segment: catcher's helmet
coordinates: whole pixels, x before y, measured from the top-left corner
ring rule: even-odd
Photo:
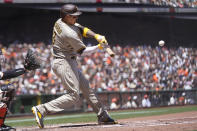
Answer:
[[[77,16],[83,13],[79,11],[78,12],[78,7],[76,5],[70,4],[66,4],[62,6],[60,10],[60,14],[61,18],[64,18],[67,14],[75,16]]]

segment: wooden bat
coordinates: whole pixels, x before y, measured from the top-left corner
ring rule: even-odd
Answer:
[[[116,56],[115,55],[115,53],[110,49],[112,48],[110,48],[108,43],[104,44],[104,43],[100,43],[100,44],[104,45],[103,44],[105,45],[104,50],[112,57]]]
[[[115,54],[111,49],[110,47],[107,47],[106,50],[108,54],[112,57],[116,56],[115,55]]]

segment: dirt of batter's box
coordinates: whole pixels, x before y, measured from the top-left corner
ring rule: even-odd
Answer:
[[[113,125],[99,125],[96,123],[80,123],[74,124],[70,123],[58,125],[50,125],[52,126],[47,125],[42,131],[91,131],[192,131],[197,130],[197,111],[192,111],[194,112],[188,112],[172,114],[155,116],[151,116],[145,117],[135,118],[125,119],[119,120],[119,124]],[[31,127],[33,128],[28,128],[22,129],[24,128],[19,128],[16,130],[21,131],[36,131],[41,129],[37,128]]]

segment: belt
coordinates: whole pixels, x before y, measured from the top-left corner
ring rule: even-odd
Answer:
[[[75,61],[76,57],[77,56],[71,56],[69,57],[64,57],[67,58],[74,59]],[[61,57],[55,57],[54,55],[54,59],[65,59]]]

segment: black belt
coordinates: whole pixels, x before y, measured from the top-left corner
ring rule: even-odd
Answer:
[[[76,57],[77,56],[71,56],[70,59],[74,59],[75,61]],[[64,58],[60,57],[54,57],[54,59],[64,59]],[[66,58],[70,58],[68,57],[64,57]]]

